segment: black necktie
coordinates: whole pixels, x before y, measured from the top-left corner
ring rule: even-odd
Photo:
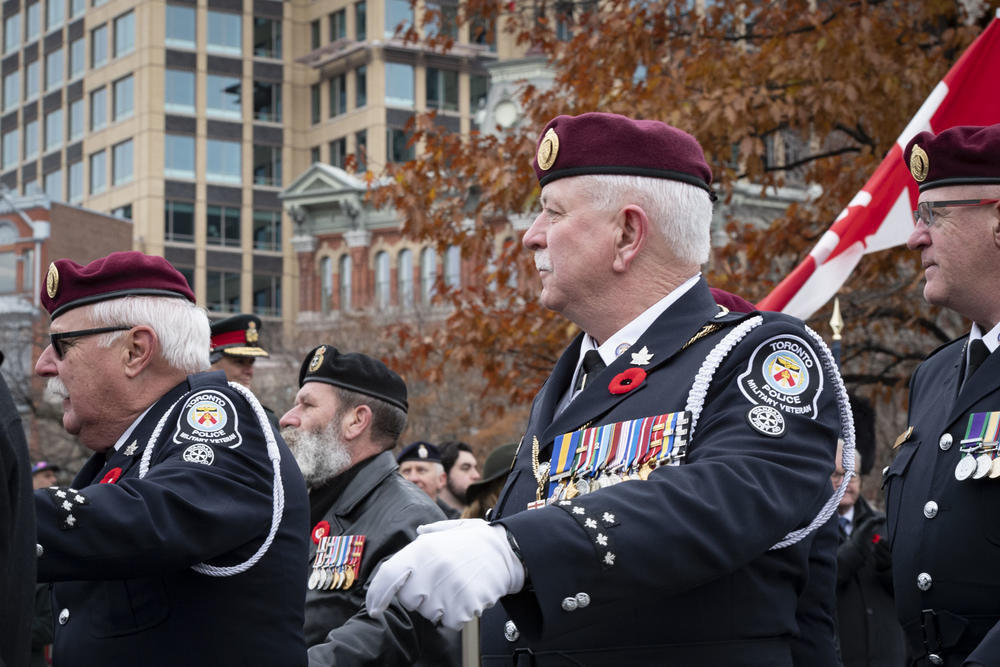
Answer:
[[[599,374],[606,366],[598,351],[592,348],[586,352],[583,358],[581,371],[578,374],[577,381],[574,389],[574,393],[583,389],[586,384],[588,376]]]
[[[969,348],[969,356],[968,363],[965,375],[965,381],[967,382],[979,367],[986,359],[990,354],[989,349],[982,339],[976,339],[971,342]]]

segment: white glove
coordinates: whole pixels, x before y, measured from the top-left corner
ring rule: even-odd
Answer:
[[[372,579],[366,598],[368,614],[379,619],[395,595],[406,609],[415,610],[431,621],[459,631],[464,624],[495,604],[501,597],[520,591],[524,585],[525,574],[523,566],[511,547],[504,526],[489,524],[481,518],[438,522],[420,527],[416,539],[384,562]]]

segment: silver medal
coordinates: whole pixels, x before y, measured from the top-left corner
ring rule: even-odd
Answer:
[[[992,456],[988,453],[982,453],[976,457],[976,469],[973,475],[973,479],[980,479],[986,476],[990,471],[992,463]]]
[[[580,495],[585,495],[591,491],[591,486],[586,479],[581,478],[575,481],[575,486],[579,494]]]
[[[311,590],[316,590],[320,578],[320,574],[318,570],[314,568],[308,580],[308,588]]]
[[[956,467],[955,472],[955,478],[960,481],[963,481],[969,478],[977,469],[976,458],[970,455],[963,455]]]

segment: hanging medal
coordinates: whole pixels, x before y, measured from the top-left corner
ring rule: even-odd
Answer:
[[[976,472],[977,467],[975,455],[981,448],[989,413],[982,412],[971,414],[969,420],[965,436],[960,442],[962,455],[955,469],[955,478],[960,481],[966,480]]]
[[[997,430],[1000,425],[1000,412],[989,412],[981,452],[976,458],[976,469],[973,475],[973,479],[981,479],[989,474],[997,447]]]

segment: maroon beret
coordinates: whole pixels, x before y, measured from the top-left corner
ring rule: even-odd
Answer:
[[[936,135],[929,131],[921,132],[911,139],[904,152],[903,158],[913,177],[919,184],[919,191],[950,185],[1000,184],[1000,124],[986,126],[958,126],[947,129]]]
[[[688,133],[656,120],[635,120],[616,114],[593,112],[574,116],[560,115],[549,122],[539,137],[533,167],[541,186],[560,178],[589,174],[615,174],[645,176],[679,181],[701,187],[715,197],[710,186],[712,175],[701,148],[696,139]]]
[[[162,257],[146,255],[136,251],[112,253],[83,266],[69,259],[60,259],[50,264],[44,286],[41,291],[42,304],[53,318],[77,307],[115,298],[138,295],[180,297],[195,303],[195,297],[183,275]]]
[[[716,303],[729,309],[730,311],[744,313],[754,312],[756,307],[744,298],[732,293],[714,287],[709,289]]]

